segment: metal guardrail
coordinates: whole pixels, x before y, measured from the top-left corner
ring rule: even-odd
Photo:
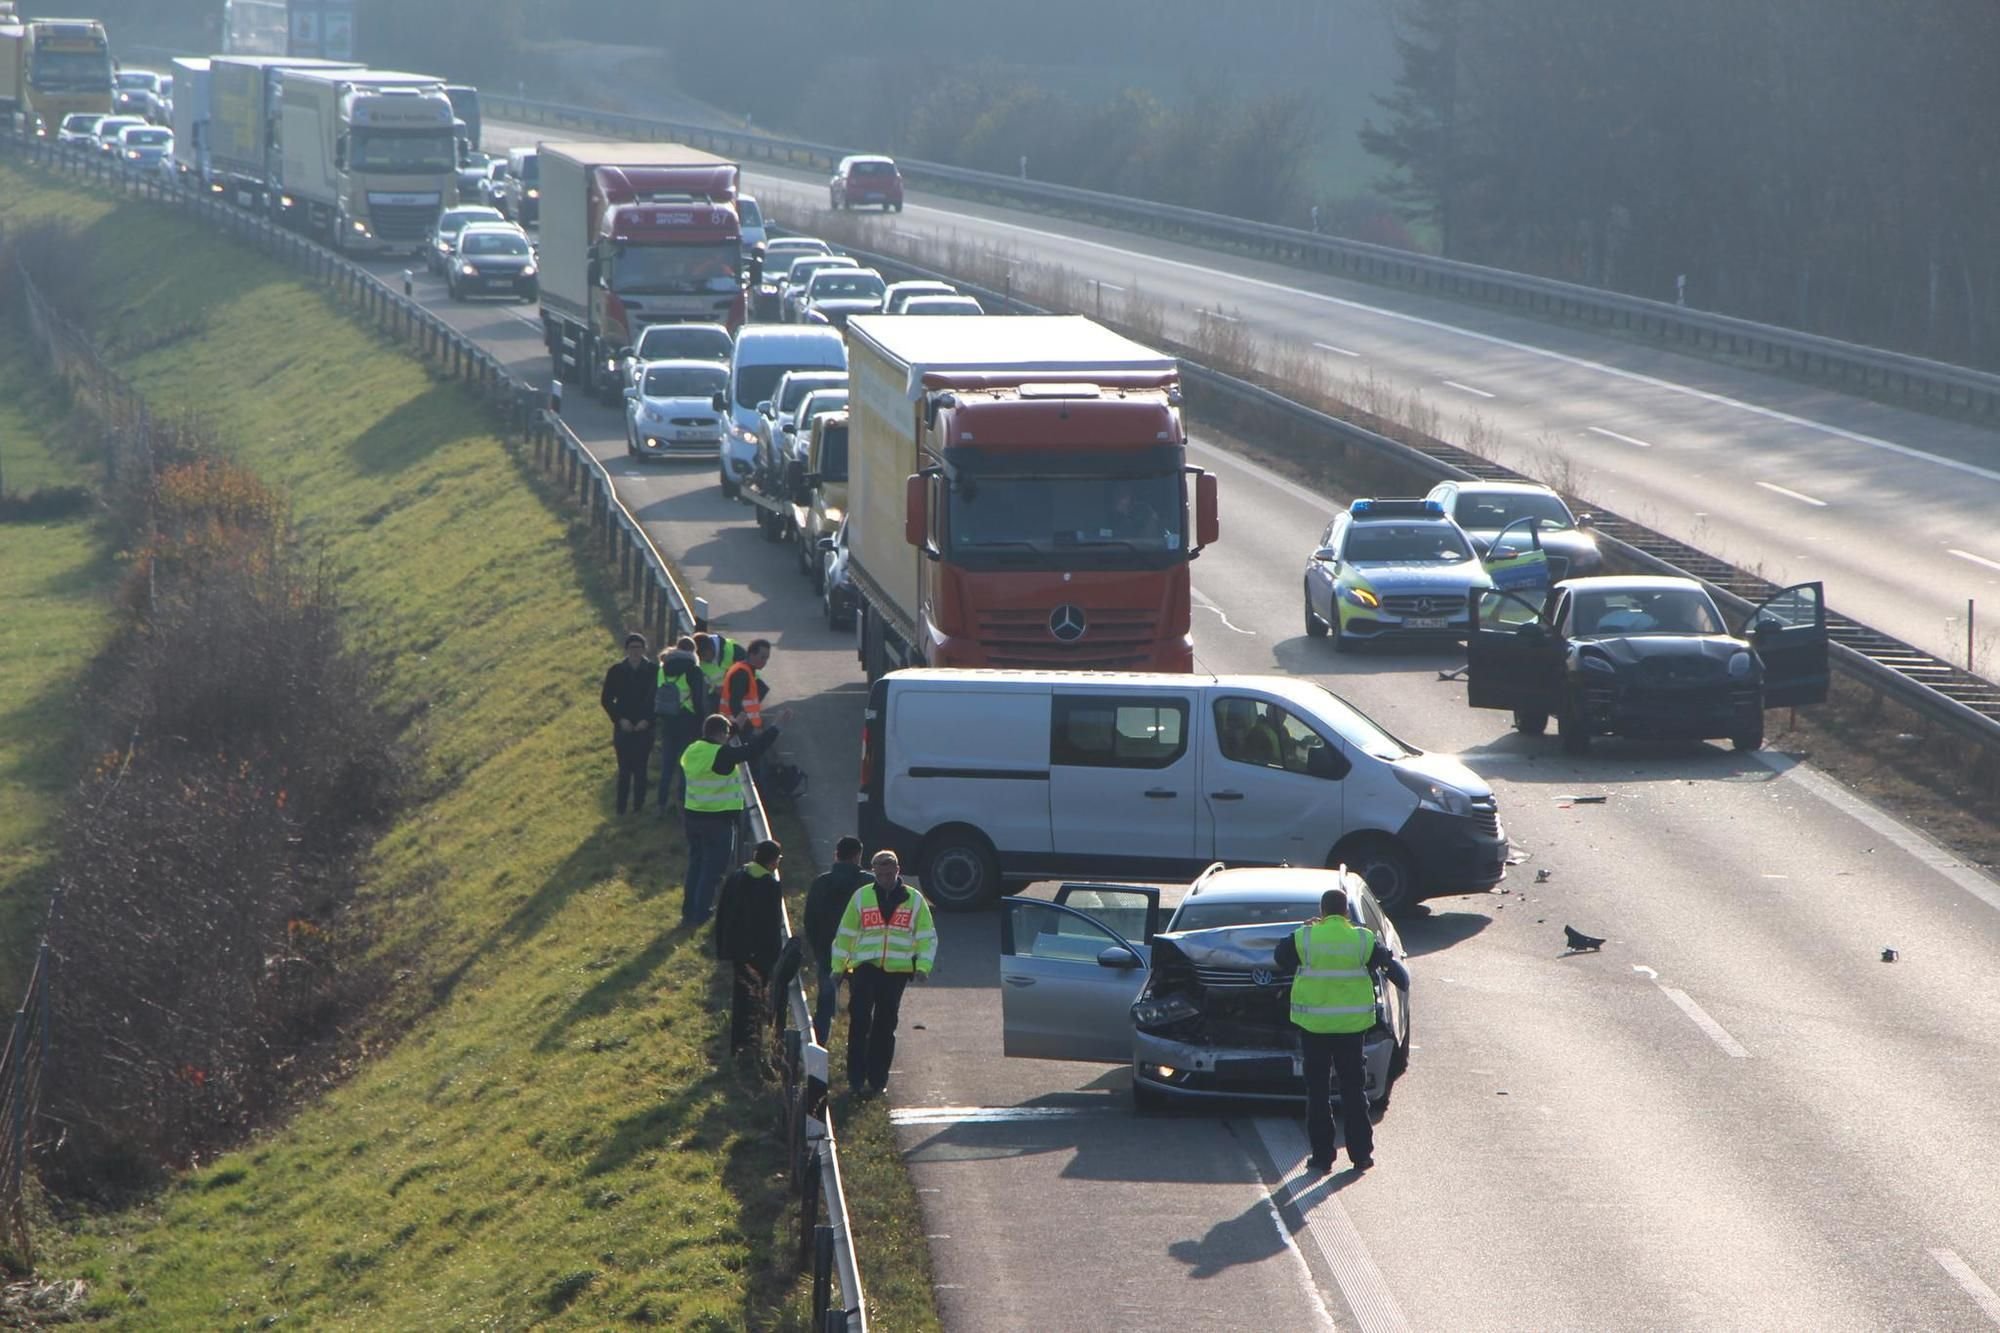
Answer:
[[[185,210],[233,238],[299,269],[446,376],[464,382],[527,443],[538,466],[587,511],[607,561],[616,565],[623,590],[637,601],[653,642],[663,643],[706,626],[706,603],[689,597],[640,522],[621,502],[610,474],[555,409],[544,409],[540,391],[512,376],[496,357],[391,284],[306,237],[216,198],[123,169],[112,159],[41,140],[0,136],[0,144],[40,166],[132,197]],[[825,1103],[828,1053],[815,1042],[801,975],[788,988],[782,1083],[794,1139],[794,1183],[802,1193],[800,1247],[813,1260],[813,1329],[822,1332],[866,1333],[869,1321],[841,1181],[833,1124]],[[748,767],[741,767],[746,813],[738,837],[752,841],[771,837],[768,816]],[[39,1079],[39,1045],[32,1066],[11,1038],[0,1074],[0,1096],[8,1096],[11,1080]],[[15,1026],[17,1038],[32,1004],[41,1004],[39,1031],[46,1042],[46,970],[38,967],[41,990],[32,989]],[[0,1189],[19,1182],[21,1156],[0,1143]],[[107,369],[91,378],[145,410],[143,401],[120,376]],[[18,1189],[0,1200],[10,1219],[20,1212]],[[0,1134],[13,1129],[10,1097],[0,1112]],[[841,1299],[837,1308],[830,1299],[836,1282]]]
[[[1847,675],[1949,731],[1975,743],[2000,760],[2000,685],[1829,610],[1832,664]],[[1290,399],[1267,387],[1182,359],[1182,378],[1192,406],[1207,396],[1276,416],[1340,445],[1406,469],[1432,482],[1448,478],[1520,481],[1535,480],[1442,441],[1407,444]],[[1598,506],[1589,505],[1601,546],[1634,568],[1699,580],[1729,609],[1741,615],[1779,586]],[[946,281],[980,300],[989,311],[1029,314],[1050,313],[1007,292],[994,291],[896,257],[844,245],[841,250],[889,274]]]
[[[1923,408],[1965,412],[1982,419],[2000,418],[2000,374],[1611,291],[1142,199],[912,159],[897,160],[907,180],[956,192],[971,192],[1021,206],[1068,213],[1123,228],[1194,241],[1321,272],[1633,335],[1668,345],[1732,357],[1772,370]],[[677,121],[658,120],[488,93],[483,102],[488,117],[600,137],[656,139],[683,143],[736,159],[797,168],[831,168],[841,157],[860,150]]]
[[[12,1019],[4,1049],[0,1054],[0,1246],[14,1265],[32,1267],[33,1241],[24,1188],[29,1157],[35,1147],[31,1132],[40,1112],[41,1084],[49,1048],[53,967],[45,928],[23,998]]]

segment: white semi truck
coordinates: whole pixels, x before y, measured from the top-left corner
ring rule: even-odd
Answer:
[[[458,154],[453,108],[440,78],[410,73],[359,70],[306,73],[287,71],[282,86],[282,174],[269,187],[298,226],[344,251],[415,250],[421,247],[440,210],[455,202]]]

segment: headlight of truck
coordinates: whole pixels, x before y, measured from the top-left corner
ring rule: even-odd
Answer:
[[[1471,798],[1464,792],[1417,772],[1396,768],[1394,772],[1397,779],[1416,796],[1420,807],[1450,815],[1464,817],[1471,813]]]
[[[1131,1006],[1131,1015],[1134,1025],[1142,1029],[1154,1029],[1169,1026],[1199,1014],[1199,1008],[1184,996],[1173,995],[1161,998],[1139,1000]]]

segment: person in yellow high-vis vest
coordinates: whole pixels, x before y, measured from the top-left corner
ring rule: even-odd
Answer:
[[[747,743],[731,737],[729,719],[717,713],[706,718],[701,738],[689,744],[680,758],[684,780],[684,826],[687,838],[687,866],[681,924],[692,929],[706,922],[714,909],[716,888],[729,868],[738,827],[747,803],[738,767],[754,759],[777,740],[778,729],[774,726]]]
[[[1300,1030],[1308,1105],[1309,1169],[1318,1175],[1330,1171],[1335,1154],[1331,1098],[1337,1085],[1344,1140],[1355,1169],[1365,1170],[1372,1166],[1372,1128],[1365,1090],[1364,1042],[1377,1017],[1374,971],[1387,970],[1393,978],[1403,970],[1389,949],[1371,931],[1348,920],[1348,894],[1337,887],[1321,895],[1322,916],[1304,924],[1276,946],[1275,963],[1280,970],[1295,969],[1290,990],[1290,1022]]]
[[[910,980],[926,981],[936,958],[937,937],[928,903],[916,889],[902,881],[897,853],[884,849],[871,859],[872,881],[864,881],[850,899],[834,939],[831,954],[832,970],[849,978],[849,1029],[847,1047],[847,1078],[855,1096],[884,1092],[892,1065],[902,996]]]
[[[711,693],[700,669],[693,638],[684,635],[672,649],[660,655],[654,700],[655,728],[661,753],[661,771],[658,786],[657,808],[659,817],[665,818],[682,777],[680,759],[688,744],[699,738],[703,722],[714,709],[709,701]]]

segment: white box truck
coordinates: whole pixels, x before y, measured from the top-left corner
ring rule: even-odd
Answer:
[[[457,147],[454,112],[441,79],[427,75],[369,70],[301,73],[287,70],[282,85],[282,175],[273,188],[300,228],[328,240],[336,250],[419,250],[440,210],[456,200]]]
[[[170,126],[174,135],[174,161],[176,172],[183,184],[191,188],[208,188],[211,180],[209,159],[211,60],[198,57],[176,57],[171,62],[174,91]]]

